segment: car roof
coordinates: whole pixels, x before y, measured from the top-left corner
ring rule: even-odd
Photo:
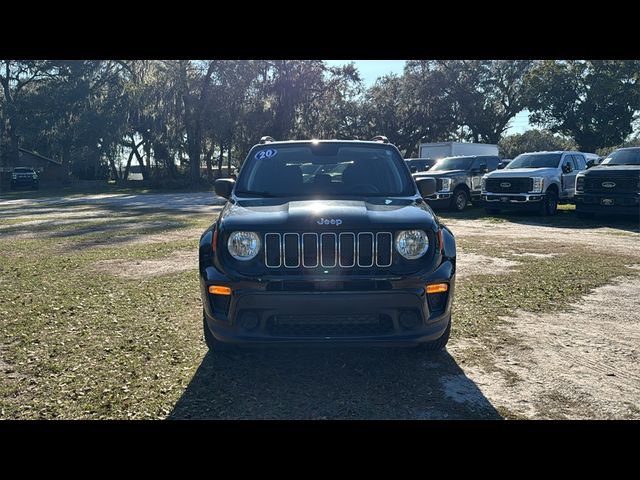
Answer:
[[[640,146],[636,147],[622,147],[615,150],[640,150]],[[612,151],[611,153],[613,153]]]
[[[500,157],[497,155],[488,154],[486,155],[458,155],[446,157],[441,158],[440,160],[448,159],[453,158],[468,158],[487,157]]]
[[[379,141],[361,140],[342,140],[334,139],[326,140],[310,139],[308,140],[288,140],[268,142],[256,144],[255,146],[274,146],[278,145],[301,144],[317,144],[315,143],[324,144],[343,144],[366,145],[376,145],[378,146],[383,145],[396,146],[391,143],[387,143]]]

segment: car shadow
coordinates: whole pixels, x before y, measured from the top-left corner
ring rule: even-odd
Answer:
[[[592,218],[583,219],[578,217],[575,210],[560,209],[554,216],[548,217],[542,216],[536,212],[530,211],[506,210],[498,214],[487,214],[483,207],[470,206],[462,212],[455,212],[442,209],[434,209],[435,214],[444,220],[485,220],[498,223],[506,222],[526,225],[576,229],[587,229],[612,228],[635,233],[640,233],[640,224],[639,217],[620,215],[598,215]]]
[[[354,348],[332,347],[246,349],[230,354],[207,353],[188,386],[169,415],[169,419],[501,419],[502,417],[473,381],[469,379],[448,352],[424,352],[416,349],[394,348]]]

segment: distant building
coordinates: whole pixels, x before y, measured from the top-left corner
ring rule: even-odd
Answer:
[[[0,182],[3,184],[8,184],[10,180],[11,172],[15,167],[31,167],[38,173],[40,185],[52,186],[66,184],[69,180],[69,174],[68,170],[61,162],[19,147],[19,162],[9,162],[0,168]]]

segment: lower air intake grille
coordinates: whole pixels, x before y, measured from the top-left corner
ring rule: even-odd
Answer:
[[[279,315],[268,318],[267,329],[269,333],[273,335],[299,337],[353,336],[383,335],[393,331],[393,324],[391,318],[385,315],[369,314],[357,314],[353,315]]]

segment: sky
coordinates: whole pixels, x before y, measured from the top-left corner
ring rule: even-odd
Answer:
[[[354,62],[366,87],[373,85],[377,78],[392,73],[400,75],[403,71],[406,60],[325,60],[331,66],[338,66]],[[504,134],[522,133],[531,128],[528,121],[528,111],[523,111],[516,115],[510,122],[510,127]]]

